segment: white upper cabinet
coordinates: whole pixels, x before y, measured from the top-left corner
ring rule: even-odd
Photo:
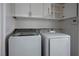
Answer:
[[[56,3],[57,4],[53,3],[49,4],[51,3],[45,3],[44,6],[44,16],[48,17],[49,18],[56,19],[63,18],[63,11],[64,9],[63,8],[64,4]]]
[[[15,6],[15,16],[29,16],[29,3],[16,3]]]
[[[48,4],[50,3],[45,3],[44,6],[44,16],[48,16],[49,18],[56,19],[62,19],[67,18],[76,17],[77,5],[76,3],[66,3],[68,4],[62,3],[54,3]]]
[[[75,3],[68,3],[64,5],[64,18],[76,17],[77,11],[76,13],[77,9],[77,4]]]
[[[43,15],[43,4],[41,3],[31,3],[31,12],[32,16],[37,17],[42,17]]]
[[[27,17],[31,16],[34,17],[39,17],[43,16],[43,4],[41,3],[16,3],[15,6],[15,16],[20,16],[24,17],[22,16]]]
[[[30,17],[28,16],[32,17],[41,18],[54,19],[62,19],[67,18],[76,17],[77,12],[76,14],[77,8],[77,4],[75,3],[16,3],[15,6],[15,15],[13,16],[17,16],[21,17],[19,16],[24,17]]]
[[[43,15],[45,17],[50,16],[51,12],[50,14],[51,10],[51,4],[49,3],[44,3],[43,6],[43,12],[44,10]]]
[[[51,4],[51,16],[52,14],[53,18],[58,19],[62,19],[63,18],[63,14],[64,8],[63,9],[64,5],[63,3],[57,3],[55,4]]]

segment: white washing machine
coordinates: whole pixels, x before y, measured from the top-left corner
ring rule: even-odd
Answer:
[[[70,36],[62,33],[53,33],[47,32],[49,33],[41,33],[43,40],[43,55],[46,56],[70,56]]]
[[[16,33],[16,34],[10,37],[9,40],[9,56],[41,56],[41,36],[39,34],[31,33]]]

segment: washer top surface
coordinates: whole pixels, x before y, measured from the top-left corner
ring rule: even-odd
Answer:
[[[21,38],[23,39],[30,38],[34,39],[41,38],[41,35],[35,32],[17,32],[19,33],[15,33],[9,37],[11,38],[9,39],[16,38],[18,39]]]
[[[14,33],[13,36],[35,36],[39,35],[39,33],[33,32],[17,32],[19,33]]]
[[[71,36],[63,33],[52,33],[48,32],[46,33],[41,33],[42,36],[46,38],[51,38],[62,37],[69,37]]]

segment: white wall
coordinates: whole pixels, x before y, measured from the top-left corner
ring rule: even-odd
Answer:
[[[47,20],[43,19],[45,20],[41,19],[22,19],[18,18],[20,19],[16,19],[16,28],[58,28],[59,27],[59,23],[56,21],[51,20]]]
[[[3,7],[3,24],[4,28],[3,26],[4,34],[3,33],[4,36],[2,40],[2,44],[1,42],[2,46],[1,44],[2,48],[2,51],[1,49],[2,53],[3,57],[5,54],[5,42],[7,35],[9,35],[14,29],[15,28],[14,23],[15,22],[13,18],[12,17],[12,11],[11,4],[7,3],[6,5],[4,2]]]
[[[63,21],[63,25],[62,26],[64,30],[63,32],[70,35],[71,37],[71,55],[73,56],[78,55],[78,29],[77,25],[79,25],[77,23],[73,23],[73,19],[76,19],[74,18],[72,19],[65,19],[67,20]]]
[[[15,26],[14,23],[15,25],[14,21],[15,22],[13,18],[12,17],[12,9],[13,9],[11,5],[12,4],[6,4],[6,25],[5,23],[6,27],[6,35],[8,35],[14,30]]]

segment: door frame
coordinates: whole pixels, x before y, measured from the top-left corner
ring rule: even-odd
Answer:
[[[2,47],[2,39],[3,35],[2,37],[3,33],[2,31],[3,25],[3,5],[4,4],[0,3],[0,57],[2,53],[1,51]]]

